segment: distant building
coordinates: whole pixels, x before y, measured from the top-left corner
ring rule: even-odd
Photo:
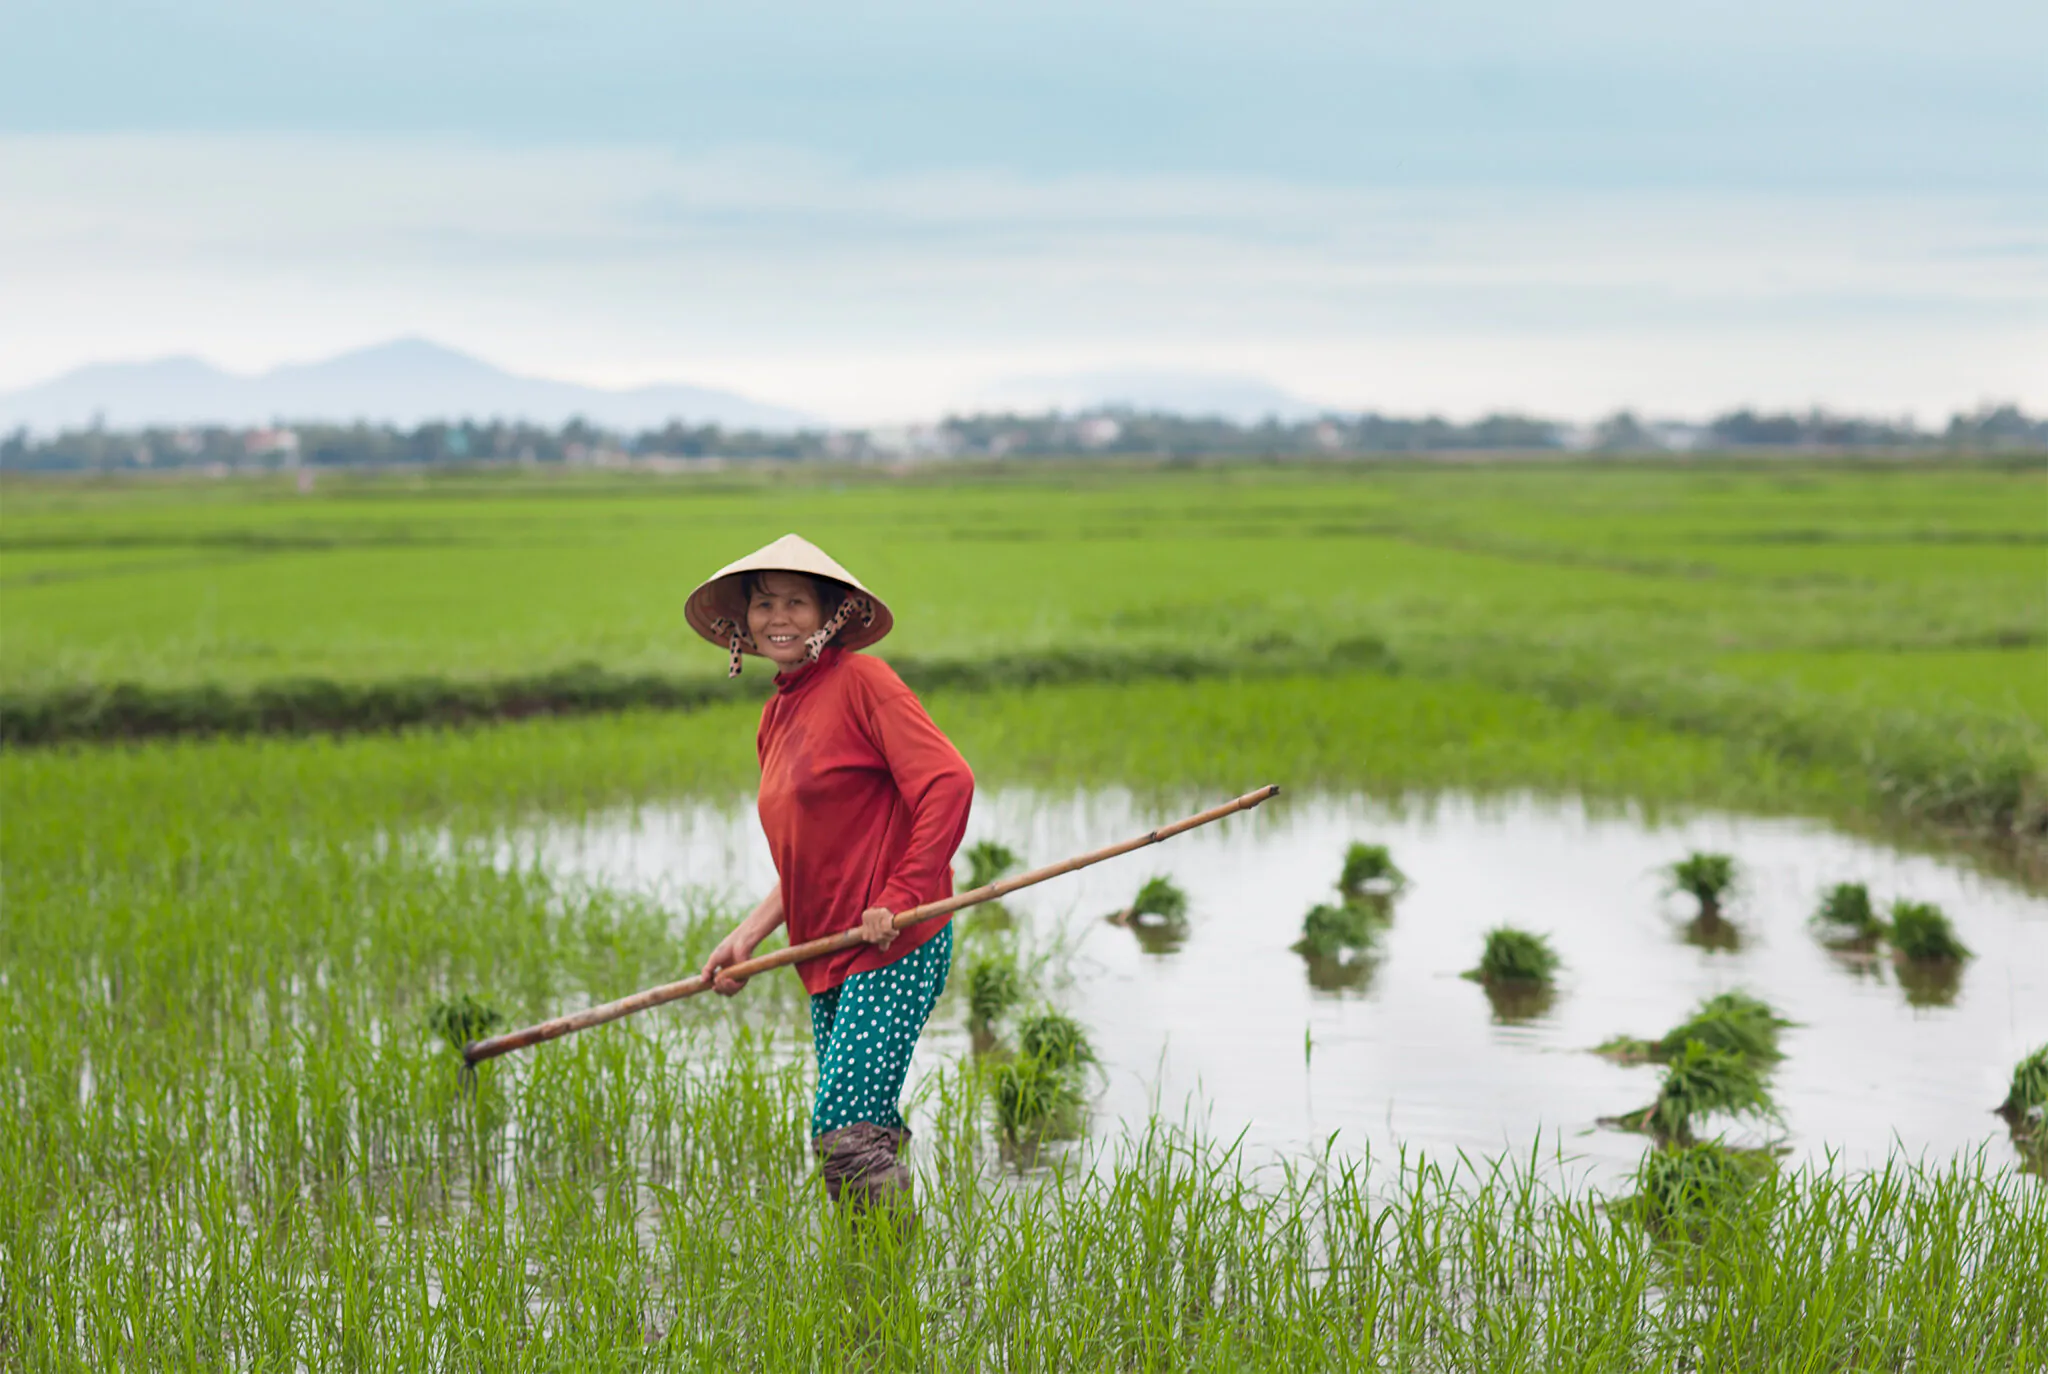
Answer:
[[[249,431],[244,437],[244,452],[246,457],[254,459],[277,457],[290,464],[297,464],[300,452],[300,440],[296,432],[286,428],[264,428]]]
[[[1117,418],[1106,416],[1089,416],[1078,421],[1075,427],[1076,439],[1082,447],[1092,449],[1104,448],[1116,442],[1123,432],[1123,425]]]

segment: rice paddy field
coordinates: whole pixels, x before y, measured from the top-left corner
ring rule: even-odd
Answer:
[[[1924,464],[1780,461],[1637,464],[1070,466],[688,476],[373,475],[298,493],[257,480],[0,487],[0,707],[24,719],[56,700],[219,701],[521,678],[588,665],[621,681],[717,685],[724,658],[681,625],[681,597],[714,567],[792,528],[820,542],[891,601],[900,629],[878,652],[905,665],[980,781],[969,838],[1044,864],[1273,780],[1287,790],[1261,810],[960,918],[956,970],[911,1075],[920,1226],[860,1225],[824,1205],[807,1150],[810,1053],[801,990],[787,974],[756,980],[738,1000],[696,999],[458,1074],[447,1013],[467,1004],[520,1023],[685,974],[768,881],[752,811],[754,702],[743,695],[402,729],[232,730],[201,712],[134,736],[9,737],[0,771],[0,1368],[701,1369],[2037,1369],[2048,1363],[2047,1075],[2015,1072],[2048,1038],[2048,470],[2036,461]],[[1537,935],[1557,961],[1526,982],[1469,977],[1495,929]],[[1734,881],[1708,904],[1673,866],[1725,853]],[[1340,873],[1355,843],[1385,845],[1397,870],[1365,881]],[[1863,925],[1815,919],[1838,884],[1864,892]],[[1931,907],[1961,956],[1916,958]],[[1133,916],[1148,879],[1182,895]]]

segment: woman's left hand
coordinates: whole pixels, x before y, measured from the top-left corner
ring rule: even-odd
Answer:
[[[893,923],[893,913],[885,907],[870,907],[862,913],[861,935],[865,941],[886,948],[900,933]]]

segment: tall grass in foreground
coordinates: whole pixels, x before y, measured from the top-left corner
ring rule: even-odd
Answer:
[[[921,1238],[910,1252],[824,1208],[802,1152],[803,1074],[753,1041],[706,1060],[685,1036],[610,1035],[493,1082],[474,1106],[421,1093],[423,1115],[453,1128],[445,1147],[382,1169],[340,1155],[277,1168],[224,1131],[215,1150],[159,1157],[153,1170],[70,1171],[57,1152],[8,1149],[1,1262],[8,1328],[27,1367],[484,1367],[518,1369],[1114,1368],[1271,1369],[1350,1367],[1666,1370],[1782,1367],[2031,1370],[2048,1354],[2048,1192],[1965,1162],[1857,1175],[1803,1171],[1725,1191],[1669,1180],[1659,1196],[1686,1224],[1646,1229],[1533,1167],[1472,1168],[1413,1159],[1375,1185],[1361,1165],[1334,1160],[1258,1172],[1227,1150],[1153,1127],[1096,1156],[997,1187],[982,1162],[972,1081],[947,1075],[919,1114]],[[278,1081],[246,1103],[272,1113],[262,1129],[320,1133],[319,1112],[283,1110],[291,1089]],[[89,1128],[76,1163],[113,1163]],[[4,1128],[10,1148],[37,1143],[17,1117]],[[543,1133],[543,1149],[493,1115]]]

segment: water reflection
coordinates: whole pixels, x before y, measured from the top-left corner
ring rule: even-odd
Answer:
[[[1633,1168],[1641,1142],[1592,1128],[1599,1115],[1655,1096],[1658,1068],[1610,1062],[1587,1051],[1621,1031],[1659,1035],[1709,995],[1741,988],[1794,1019],[1772,1087],[1796,1154],[1816,1159],[1832,1146],[1852,1168],[1903,1150],[1943,1157],[1987,1143],[1994,1161],[2017,1159],[2004,1127],[1992,1114],[2018,1058],[2048,1038],[2048,902],[1950,863],[1887,849],[1810,822],[1711,815],[1661,825],[1565,803],[1448,798],[1404,811],[1362,797],[1286,794],[1257,811],[1007,898],[1016,939],[1053,958],[1047,992],[1086,1026],[1104,1062],[1089,1129],[1106,1132],[1193,1104],[1198,1124],[1255,1151],[1298,1154],[1339,1133],[1339,1147],[1389,1157],[1397,1145],[1490,1154],[1544,1134],[1603,1174]],[[773,878],[750,806],[682,803],[532,829],[506,839],[507,858],[659,896],[702,887],[750,903]],[[1918,977],[1867,951],[1828,948],[1808,925],[1819,894],[1846,876],[1946,907],[1977,956],[1973,976]],[[1115,791],[1051,794],[1018,788],[978,796],[969,837],[1001,840],[1038,865],[1140,832],[1174,814]],[[1332,882],[1350,843],[1384,842],[1409,880],[1367,953],[1321,962],[1294,952],[1306,911],[1333,898]],[[1570,972],[1568,994],[1545,1004],[1481,1002],[1460,978],[1490,928],[1507,918],[1550,933]],[[1692,848],[1735,854],[1746,876],[1736,943],[1683,940],[1659,877],[1672,852]],[[1161,938],[1103,922],[1154,874],[1167,874],[1189,897],[1181,929]],[[918,1063],[968,1050],[958,1023],[933,1026]]]
[[[1520,1024],[1536,1020],[1546,1015],[1553,1007],[1557,999],[1555,987],[1546,983],[1523,981],[1497,982],[1481,981],[1494,1021],[1501,1024]]]
[[[1875,936],[1859,936],[1843,939],[1822,939],[1821,944],[1839,968],[1853,977],[1883,982],[1884,957],[1880,940]]]
[[[1350,951],[1336,956],[1305,952],[1302,956],[1307,984],[1319,992],[1335,995],[1360,995],[1369,991],[1379,962],[1369,951]]]
[[[1156,956],[1172,954],[1184,947],[1188,936],[1188,925],[1185,917],[1175,918],[1149,913],[1132,914],[1118,911],[1104,918],[1107,923],[1128,930],[1144,953]]]
[[[1686,943],[1696,948],[1712,952],[1737,952],[1743,947],[1743,936],[1739,927],[1715,911],[1703,911],[1687,922],[1683,929],[1683,937]]]
[[[1900,958],[1894,961],[1895,972],[1908,1004],[1918,1008],[1945,1008],[1954,1006],[1960,992],[1965,965],[1958,960],[1913,960]]]

